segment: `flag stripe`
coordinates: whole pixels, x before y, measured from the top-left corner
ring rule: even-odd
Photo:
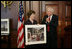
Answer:
[[[24,35],[22,34],[21,38],[20,36],[19,38],[18,45],[22,40]]]
[[[18,47],[20,47],[21,49],[21,47],[24,42],[23,43],[24,39],[23,37],[21,43],[19,40]]]
[[[21,34],[18,35],[18,41],[20,36],[21,37],[24,32],[23,33],[23,28],[21,31]]]
[[[22,23],[18,30],[18,36],[20,31],[21,33],[22,27],[23,29],[23,24]]]
[[[22,48],[24,48],[24,42],[22,45]]]
[[[18,36],[21,37],[21,36],[24,32],[23,33],[23,29],[20,31],[21,33],[20,32]]]

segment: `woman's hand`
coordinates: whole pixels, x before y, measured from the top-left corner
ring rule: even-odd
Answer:
[[[36,24],[39,25],[41,24]]]

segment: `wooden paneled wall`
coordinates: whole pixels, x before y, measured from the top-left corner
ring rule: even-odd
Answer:
[[[26,15],[29,10],[34,10],[36,13],[36,19],[39,24],[41,22],[43,18],[46,13],[45,14],[46,10],[46,7],[51,7],[55,10],[54,14],[58,15],[59,19],[59,24],[61,25],[59,25],[57,30],[58,32],[58,48],[62,47],[61,46],[61,36],[63,39],[63,37],[65,33],[64,29],[66,26],[71,25],[71,1],[25,1],[23,2],[24,4],[23,8],[24,6],[25,18],[25,22],[28,18]],[[10,31],[11,37],[10,35],[11,39],[11,48],[16,48],[17,44],[16,46],[17,42],[17,32],[18,18],[18,12],[19,6],[18,2],[20,1],[14,1],[10,7],[6,7],[5,9],[1,3],[1,18],[9,18],[10,20]],[[61,32],[59,32],[59,28],[61,28]]]

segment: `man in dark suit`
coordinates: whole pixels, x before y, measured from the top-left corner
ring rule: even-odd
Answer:
[[[42,21],[42,24],[46,24],[47,32],[47,45],[46,43],[45,47],[50,48],[57,48],[57,32],[58,20],[58,16],[57,16],[53,14],[54,10],[53,8],[49,7],[49,9],[48,7],[46,11],[47,15],[45,15]]]

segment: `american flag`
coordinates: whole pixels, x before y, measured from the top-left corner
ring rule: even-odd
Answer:
[[[17,48],[24,48],[24,12],[22,2],[21,0],[19,3],[19,10],[18,23],[18,27],[17,30],[18,28],[17,40]]]

